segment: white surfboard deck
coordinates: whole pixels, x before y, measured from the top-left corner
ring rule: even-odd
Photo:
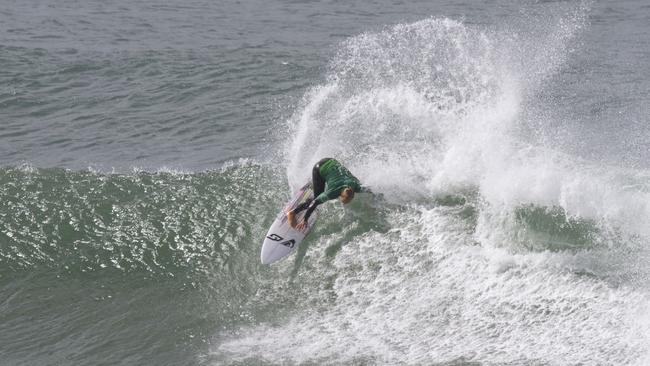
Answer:
[[[286,213],[314,196],[311,182],[304,185],[285,206],[271,226],[263,242],[261,252],[261,260],[262,264],[271,264],[277,262],[286,257],[294,251],[311,230],[314,224],[317,214],[314,210],[308,221],[307,227],[303,230],[298,230],[293,228],[289,225]],[[302,210],[296,217],[298,223],[302,222],[306,210]]]

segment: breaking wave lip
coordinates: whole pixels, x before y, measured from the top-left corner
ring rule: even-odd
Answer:
[[[520,206],[530,205],[560,208],[567,217],[588,220],[631,235],[650,236],[650,195],[650,172],[606,166],[576,158],[560,151],[537,145],[523,134],[520,124],[543,126],[544,115],[524,115],[532,121],[522,121],[522,108],[534,102],[534,90],[543,87],[543,81],[559,70],[577,33],[582,29],[588,9],[583,2],[566,15],[552,20],[543,28],[541,20],[535,20],[534,33],[545,29],[545,36],[484,31],[453,20],[432,18],[409,24],[400,24],[378,33],[366,33],[345,41],[332,61],[326,82],[306,93],[300,106],[288,123],[294,140],[285,149],[289,183],[295,188],[307,180],[311,165],[323,156],[334,156],[345,162],[366,184],[396,203],[417,201],[466,189],[477,189],[491,217],[510,215]]]
[[[325,83],[307,92],[295,114],[288,121],[293,140],[285,152],[289,182],[293,187],[308,179],[309,166],[323,156],[340,157],[361,180],[398,209],[389,212],[387,230],[370,230],[350,236],[333,258],[326,254],[329,245],[354,229],[344,224],[340,233],[328,233],[315,240],[305,260],[311,269],[301,274],[302,297],[294,301],[294,312],[278,321],[244,326],[212,350],[218,362],[240,362],[250,359],[286,364],[320,363],[329,364],[428,364],[432,362],[474,362],[487,365],[552,364],[637,364],[648,357],[650,318],[644,313],[648,308],[648,239],[650,235],[650,172],[598,165],[536,144],[521,134],[522,112],[546,79],[560,70],[573,40],[583,27],[588,9],[583,2],[567,13],[536,21],[531,33],[484,31],[453,20],[432,18],[354,37],[344,42],[333,60]],[[543,126],[543,116],[526,114],[526,118],[540,119],[530,125]],[[291,266],[285,263],[275,270],[288,271]]]

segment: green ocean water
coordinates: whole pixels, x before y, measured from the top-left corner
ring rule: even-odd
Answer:
[[[647,112],[650,8],[643,1],[616,2],[381,2],[246,1],[231,3],[196,1],[80,2],[66,0],[55,3],[0,1],[0,42],[0,365],[647,365],[650,359],[650,249],[650,182]],[[343,206],[337,201],[321,205],[315,230],[290,257],[270,267],[260,264],[260,246],[269,226],[293,191],[309,180],[313,163],[327,156],[336,157],[372,191]]]
[[[112,360],[131,364],[152,363],[183,364],[195,358],[190,350],[197,350],[215,328],[236,324],[250,317],[240,307],[255,288],[255,276],[250,276],[257,264],[257,249],[254,245],[272,216],[258,221],[256,212],[242,205],[242,197],[246,197],[246,203],[270,212],[281,198],[279,188],[272,192],[258,190],[256,185],[265,182],[272,187],[272,173],[258,165],[199,174],[165,173],[124,175],[66,171],[61,169],[3,169],[2,174],[2,211],[3,229],[2,246],[3,320],[2,344],[12,351],[3,360],[13,364],[56,363],[107,364]],[[70,354],[70,347],[79,350]]]
[[[3,227],[0,281],[3,289],[2,313],[3,335],[1,342],[10,352],[3,355],[9,364],[108,364],[116,362],[127,364],[211,364],[221,359],[206,355],[206,348],[219,342],[240,325],[276,320],[279,315],[288,313],[276,307],[295,305],[295,297],[310,289],[293,283],[301,263],[297,262],[289,277],[272,268],[259,268],[259,245],[281,202],[288,198],[283,178],[267,166],[245,163],[200,173],[171,172],[115,174],[57,169],[9,168],[2,170],[2,213]],[[320,227],[319,234],[331,234],[338,225],[332,221]],[[367,224],[357,232],[371,230],[373,226]],[[306,245],[299,256],[305,256]]]

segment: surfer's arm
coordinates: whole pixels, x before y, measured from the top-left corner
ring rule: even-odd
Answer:
[[[358,193],[366,193],[373,194],[372,190],[369,187],[365,186],[360,186]]]

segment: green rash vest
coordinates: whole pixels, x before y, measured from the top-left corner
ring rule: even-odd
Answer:
[[[351,188],[357,193],[362,191],[362,188],[358,179],[337,160],[331,159],[322,164],[319,169],[321,177],[325,180],[326,186],[326,190],[317,197],[315,199],[319,204],[338,198],[343,190],[347,187]]]

